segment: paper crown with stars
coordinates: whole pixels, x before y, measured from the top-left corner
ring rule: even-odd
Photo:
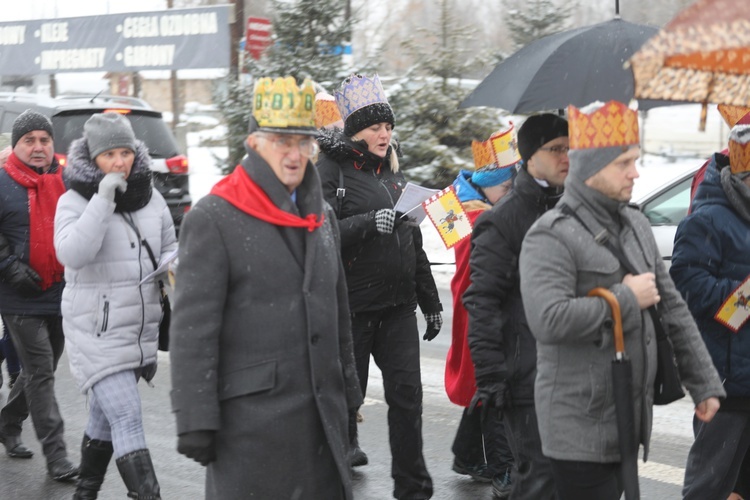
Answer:
[[[359,74],[352,74],[343,81],[341,85],[335,92],[336,103],[344,123],[344,134],[350,137],[362,130],[377,123],[389,123],[395,127],[395,120],[393,112],[388,102],[381,83],[377,74],[371,77],[364,76]]]
[[[569,144],[571,150],[637,145],[640,141],[637,111],[631,109],[626,105],[617,101],[611,100],[594,111],[589,113],[572,105],[568,107]]]
[[[253,115],[250,126],[250,132],[257,130],[285,134],[292,134],[315,135],[317,132],[314,119],[315,97],[315,91],[312,81],[305,79],[301,86],[297,85],[294,77],[288,76],[272,79],[267,77],[259,79],[255,84],[254,91]]]

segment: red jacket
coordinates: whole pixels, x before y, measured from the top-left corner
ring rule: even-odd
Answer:
[[[456,265],[456,271],[451,283],[453,302],[452,342],[447,354],[445,373],[445,386],[448,397],[455,404],[466,407],[468,406],[476,390],[475,375],[467,338],[468,328],[468,316],[462,300],[463,294],[470,284],[470,271],[469,260],[471,244],[470,238],[466,238],[454,246]],[[464,203],[464,208],[472,224],[490,205],[477,209],[478,201]]]

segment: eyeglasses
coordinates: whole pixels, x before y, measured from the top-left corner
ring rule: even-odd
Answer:
[[[569,152],[570,148],[567,146],[553,146],[551,147],[540,147],[539,149],[541,150],[548,151],[556,155],[561,155],[566,154]]]
[[[316,154],[318,150],[318,143],[313,138],[307,138],[296,141],[289,137],[264,135],[260,136],[271,144],[273,150],[281,154],[287,154],[293,150],[291,149],[297,149],[303,156],[312,156]]]

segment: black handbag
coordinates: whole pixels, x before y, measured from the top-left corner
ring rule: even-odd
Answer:
[[[159,324],[158,350],[165,351],[165,352],[169,350],[169,330],[171,318],[171,305],[165,287],[163,280],[159,279],[158,284],[160,293],[159,297],[162,313]],[[147,240],[144,238],[142,242],[154,266],[154,270],[158,268],[158,264]]]
[[[163,280],[159,279],[157,283],[159,287],[159,297],[162,313],[159,324],[158,350],[167,352],[169,348],[169,330],[171,318],[171,305],[169,299]],[[122,214],[123,218],[133,229],[141,243],[146,249],[155,270],[159,267],[154,254],[150,246],[145,238],[141,238],[140,232],[129,214]]]
[[[684,397],[685,395],[681,382],[675,357],[673,346],[666,327],[656,306],[651,306],[648,310],[653,322],[657,344],[657,363],[656,376],[654,382],[654,405],[666,405]],[[614,246],[605,235],[596,236],[581,219],[574,210],[565,204],[560,204],[559,207],[564,213],[573,217],[593,236],[597,244],[603,245],[616,257],[627,271],[634,275],[641,274],[630,263],[620,249]]]

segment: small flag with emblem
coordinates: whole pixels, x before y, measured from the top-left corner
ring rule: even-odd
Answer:
[[[422,206],[440,235],[447,249],[449,249],[472,233],[472,226],[456,194],[452,185],[423,202]]]
[[[719,309],[714,318],[719,322],[737,334],[740,329],[750,317],[750,276],[740,284],[740,285],[726,300]]]

